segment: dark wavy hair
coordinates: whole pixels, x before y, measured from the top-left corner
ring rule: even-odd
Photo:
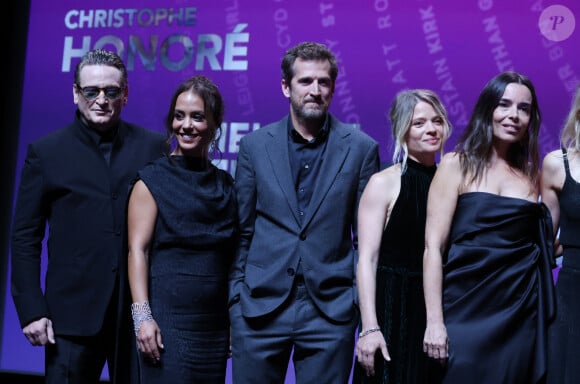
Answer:
[[[508,71],[499,74],[488,82],[483,89],[477,101],[469,122],[462,136],[456,146],[456,150],[460,155],[463,176],[472,175],[471,182],[481,181],[492,154],[493,130],[493,113],[500,101],[508,84],[515,83],[523,85],[529,89],[532,97],[529,126],[525,135],[520,142],[511,145],[508,154],[508,161],[510,165],[521,171],[531,179],[534,184],[538,181],[539,169],[539,158],[538,139],[541,123],[541,115],[534,86],[528,77],[513,71]]]
[[[168,112],[165,119],[165,124],[167,139],[167,149],[173,141],[175,134],[173,130],[173,121],[177,99],[181,93],[191,92],[199,96],[204,101],[204,112],[207,117],[208,125],[212,133],[212,137],[209,148],[209,154],[212,159],[214,154],[222,155],[217,144],[222,134],[221,126],[224,114],[224,104],[223,99],[218,87],[212,80],[205,76],[201,75],[196,75],[181,82],[172,96]]]

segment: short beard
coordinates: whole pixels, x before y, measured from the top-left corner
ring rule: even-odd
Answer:
[[[327,111],[326,109],[306,109],[301,106],[294,104],[296,103],[291,103],[292,110],[294,111],[294,114],[298,119],[306,121],[319,121],[324,119],[326,115]]]

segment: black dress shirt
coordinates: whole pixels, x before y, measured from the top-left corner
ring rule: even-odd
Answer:
[[[323,159],[327,141],[329,126],[328,128],[328,117],[321,128],[312,140],[307,140],[292,126],[291,119],[288,126],[289,136],[289,159],[294,183],[298,201],[299,217],[303,217],[309,205],[316,183]]]

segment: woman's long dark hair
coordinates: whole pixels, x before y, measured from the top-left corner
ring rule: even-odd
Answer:
[[[481,181],[489,162],[492,153],[493,133],[493,112],[498,105],[508,84],[515,83],[526,86],[530,91],[532,99],[529,125],[526,134],[521,141],[510,146],[508,154],[508,161],[510,165],[526,174],[533,183],[537,183],[539,171],[539,158],[538,139],[541,123],[541,115],[534,87],[530,79],[523,75],[512,71],[508,71],[500,74],[489,81],[482,91],[477,101],[469,122],[462,136],[456,146],[456,150],[461,156],[461,166],[464,178],[470,176],[469,182],[477,182]]]

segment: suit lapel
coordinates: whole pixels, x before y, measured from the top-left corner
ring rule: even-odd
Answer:
[[[321,168],[319,174],[307,212],[302,225],[304,228],[308,225],[316,213],[342,167],[347,157],[349,151],[348,140],[349,132],[342,129],[341,123],[331,118],[331,123],[326,150],[322,162]]]
[[[288,146],[287,119],[283,119],[275,130],[269,132],[271,136],[272,140],[265,143],[265,150],[273,170],[274,176],[286,199],[293,216],[299,225],[300,219],[298,216],[298,206],[296,193],[289,161]]]

